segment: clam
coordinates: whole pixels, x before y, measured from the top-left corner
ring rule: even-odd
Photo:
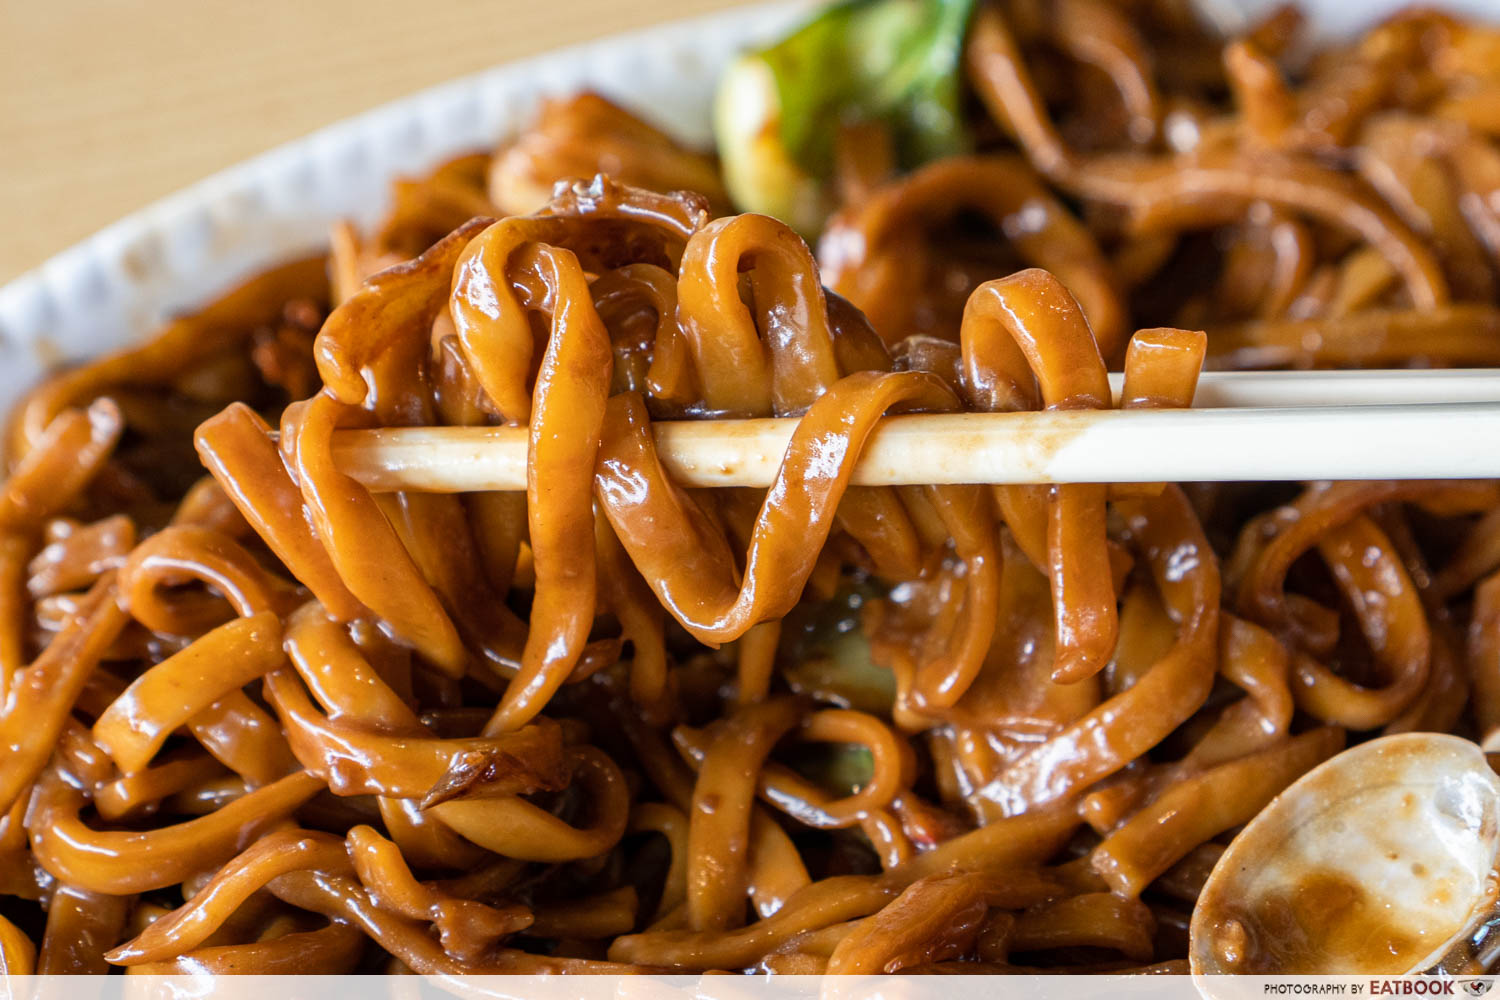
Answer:
[[[1294,782],[1245,827],[1222,856],[1202,889],[1191,923],[1190,961],[1193,974],[1401,974],[1424,971],[1470,973],[1488,964],[1497,946],[1493,930],[1500,890],[1500,781],[1478,745],[1451,735],[1412,733],[1375,738],[1339,754]]]

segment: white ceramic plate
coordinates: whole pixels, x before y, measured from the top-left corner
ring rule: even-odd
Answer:
[[[719,70],[737,50],[774,37],[805,14],[814,0],[785,0],[674,23],[554,52],[461,79],[361,114],[224,171],[120,221],[0,288],[0,404],[5,410],[52,366],[112,351],[147,334],[169,316],[201,305],[262,268],[324,246],[330,224],[344,217],[368,226],[384,213],[390,180],[422,171],[463,152],[491,147],[527,123],[541,97],[595,88],[690,142],[707,145],[710,98]],[[1322,34],[1342,34],[1404,4],[1405,0],[1304,0]],[[1206,14],[1228,30],[1278,0],[1199,0]],[[1447,6],[1500,20],[1500,0],[1445,0]]]

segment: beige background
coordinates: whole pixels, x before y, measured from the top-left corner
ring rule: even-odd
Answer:
[[[263,149],[403,94],[514,58],[648,24],[734,6],[732,0],[261,0],[0,0],[0,283],[130,211]]]

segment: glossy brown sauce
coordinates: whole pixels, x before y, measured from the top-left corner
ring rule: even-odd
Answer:
[[[1227,900],[1219,905],[1223,915],[1216,923],[1214,934],[1222,939],[1218,951],[1227,969],[1246,974],[1304,974],[1336,972],[1395,974],[1407,972],[1449,934],[1453,929],[1415,928],[1398,911],[1341,873],[1315,872],[1302,875],[1292,887],[1269,892],[1246,907]]]

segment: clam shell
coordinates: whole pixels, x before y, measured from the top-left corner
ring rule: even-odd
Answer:
[[[1194,974],[1397,974],[1434,968],[1494,912],[1500,887],[1495,870],[1500,851],[1500,781],[1477,744],[1449,735],[1414,733],[1377,738],[1349,749],[1309,772],[1273,800],[1234,840],[1216,866],[1198,899],[1191,925],[1190,963]]]

